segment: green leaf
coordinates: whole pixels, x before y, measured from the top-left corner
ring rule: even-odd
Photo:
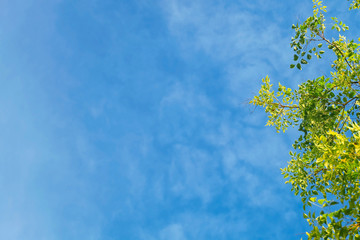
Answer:
[[[296,67],[300,70],[302,70],[301,65],[300,63],[297,63]]]
[[[293,57],[294,61],[298,60],[299,56],[295,54],[294,55],[294,59]]]
[[[294,68],[295,66],[295,64],[290,64],[290,68]]]

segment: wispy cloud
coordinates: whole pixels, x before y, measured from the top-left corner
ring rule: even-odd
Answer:
[[[184,240],[188,239],[186,238],[181,225],[177,224],[171,224],[160,231],[160,239],[163,240],[171,239],[178,240]]]
[[[284,51],[283,46],[288,45],[289,32],[280,27],[280,23],[285,20],[279,18],[273,17],[265,10],[268,3],[258,4],[260,3],[253,4],[244,2],[238,3],[228,3],[200,1],[182,1],[173,0],[169,1],[163,1],[170,32],[176,37],[177,41],[182,48],[182,52],[185,59],[195,51],[204,53],[214,61],[221,65],[225,74],[219,81],[223,81],[228,91],[227,97],[231,103],[237,106],[245,101],[255,93],[260,79],[267,74],[271,74],[282,70],[283,66],[287,66],[288,55],[290,51]],[[272,17],[271,20],[267,20],[265,16]]]
[[[0,188],[5,196],[0,201],[0,238],[7,239],[179,239],[247,239],[261,239],[260,229],[267,238],[280,229],[270,218],[276,216],[276,220],[298,219],[293,210],[295,205],[284,192],[278,169],[285,161],[286,139],[281,136],[274,137],[273,132],[263,128],[264,115],[256,113],[249,115],[248,106],[242,105],[257,87],[259,78],[266,72],[277,73],[281,68],[274,63],[274,59],[280,62],[287,58],[278,43],[286,40],[286,34],[277,24],[284,20],[276,14],[267,12],[269,1],[259,1],[257,6],[247,0],[243,3],[169,0],[154,5],[148,1],[68,1],[34,1],[23,4],[19,1],[4,1],[0,10],[3,56],[0,61],[2,85],[0,92],[0,164]],[[268,224],[265,230],[258,223]],[[274,22],[267,21],[262,12]],[[286,223],[284,227],[293,227]]]

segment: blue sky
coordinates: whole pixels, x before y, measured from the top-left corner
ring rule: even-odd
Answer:
[[[274,80],[292,86],[321,70],[321,64],[311,65],[300,72],[288,69],[292,56],[289,41],[292,33],[291,26],[312,12],[311,2],[256,0],[252,1],[158,0],[76,0],[0,0],[0,191],[0,239],[17,240],[99,239],[171,240],[232,239],[252,240],[259,239],[299,239],[308,228],[302,218],[302,207],[284,183],[279,168],[286,165],[291,144],[297,131],[277,135],[273,129],[264,127],[267,118],[262,112],[246,104],[258,90],[262,77],[268,75]],[[346,11],[346,0],[336,11]]]

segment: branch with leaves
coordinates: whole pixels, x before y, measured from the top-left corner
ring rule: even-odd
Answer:
[[[292,191],[302,199],[304,211],[304,217],[312,228],[307,234],[308,239],[339,239],[360,240],[360,128],[359,124],[360,116],[360,43],[354,40],[349,40],[339,33],[349,31],[349,27],[334,17],[332,26],[329,31],[325,25],[327,11],[321,0],[313,0],[313,15],[309,17],[301,24],[292,25],[295,32],[290,44],[294,51],[294,63],[289,66],[300,70],[315,56],[320,59],[327,52],[334,54],[335,59],[330,65],[333,70],[328,77],[322,76],[301,83],[297,89],[291,89],[279,84],[276,92],[270,82],[269,77],[265,77],[258,94],[250,103],[263,107],[268,115],[267,125],[274,126],[279,131],[286,131],[289,126],[297,127],[301,133],[293,145],[294,150],[290,152],[291,159],[282,172],[288,183],[292,185]],[[360,0],[352,0],[349,10],[360,9]],[[338,38],[330,40],[326,36],[330,31],[338,33]]]

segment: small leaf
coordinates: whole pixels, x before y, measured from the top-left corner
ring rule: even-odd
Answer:
[[[309,61],[312,57],[312,55],[310,54],[309,55],[308,53],[307,58]]]
[[[294,61],[298,60],[299,56],[295,54],[294,57]]]
[[[301,64],[299,62],[296,66],[299,70],[303,69],[301,68]]]
[[[301,59],[301,63],[303,64],[307,64],[308,63],[305,59]]]
[[[295,66],[295,64],[290,64],[290,68],[294,68]]]

